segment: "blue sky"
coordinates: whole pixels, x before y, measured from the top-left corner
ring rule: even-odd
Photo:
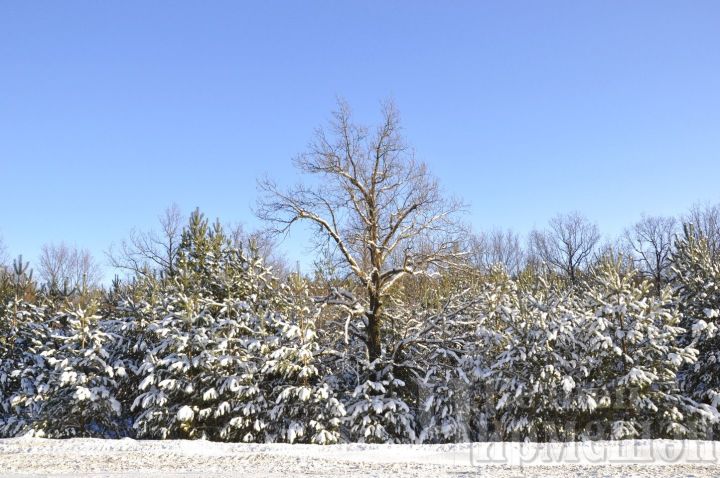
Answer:
[[[187,212],[198,206],[211,216],[254,227],[255,179],[266,174],[285,184],[297,181],[289,159],[304,149],[316,127],[326,121],[338,95],[347,99],[361,121],[374,122],[382,99],[393,96],[400,109],[407,136],[445,188],[471,204],[468,220],[477,228],[510,227],[522,233],[543,224],[558,211],[581,210],[610,237],[645,214],[678,214],[695,202],[720,201],[720,3],[712,1],[485,1],[479,2],[359,1],[355,2],[115,1],[18,1],[0,3],[0,232],[12,256],[21,252],[33,260],[44,242],[64,241],[88,248],[98,256],[113,242],[120,241],[132,227],[150,228],[164,207],[175,201]],[[291,260],[303,256],[306,236],[298,232],[282,243]]]

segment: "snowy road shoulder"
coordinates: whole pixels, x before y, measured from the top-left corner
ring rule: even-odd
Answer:
[[[51,440],[32,438],[0,439],[0,469],[6,474],[114,476],[119,475],[175,474],[180,475],[210,473],[216,476],[233,475],[279,476],[287,474],[333,476],[365,474],[375,476],[406,476],[471,475],[481,473],[490,476],[597,476],[599,470],[601,476],[717,476],[720,472],[719,460],[720,442],[656,440],[631,440],[612,442],[587,442],[540,444],[532,443],[477,443],[442,445],[376,445],[354,444],[325,446],[268,444],[240,444],[177,440],[153,441],[81,439]]]

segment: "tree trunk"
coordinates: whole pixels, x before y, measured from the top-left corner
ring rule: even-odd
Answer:
[[[378,298],[374,297],[370,297],[370,306],[366,315],[368,320],[367,340],[369,360],[372,361],[381,357],[382,353],[381,344],[381,304]]]

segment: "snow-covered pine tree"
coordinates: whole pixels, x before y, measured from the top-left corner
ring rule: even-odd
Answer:
[[[710,407],[698,404],[683,395],[678,385],[678,372],[683,365],[695,363],[698,350],[678,344],[684,330],[679,326],[680,314],[673,307],[669,289],[664,289],[658,298],[652,291],[652,284],[647,280],[638,281],[634,274],[622,274],[617,264],[606,262],[599,267],[594,278],[595,285],[585,293],[585,305],[595,314],[583,329],[587,334],[588,357],[590,372],[586,386],[593,390],[596,396],[597,407],[586,422],[588,426],[585,432],[594,437],[618,439],[642,437],[663,438],[695,438],[704,436],[715,416]]]
[[[401,379],[395,376],[393,363],[382,359],[378,359],[372,362],[364,364],[365,377],[347,400],[345,406],[348,416],[345,422],[349,432],[350,441],[365,443],[413,443],[417,440],[416,421],[416,410],[410,397],[408,397],[406,383]]]
[[[50,333],[45,320],[46,308],[20,299],[10,301],[5,308],[5,314],[0,322],[0,437],[12,437],[26,432],[35,421],[39,407],[36,397],[47,379],[48,368],[45,351],[49,349]]]
[[[484,389],[487,366],[486,356],[498,346],[501,335],[487,327],[488,314],[485,314],[485,293],[491,286],[484,276],[481,286],[474,279],[460,281],[446,292],[447,296],[439,301],[437,306],[420,313],[421,333],[426,338],[418,337],[420,349],[414,350],[411,359],[426,372],[421,384],[420,409],[419,417],[420,427],[419,441],[426,443],[448,443],[474,441],[482,438],[487,439],[488,425],[488,395]],[[492,269],[489,275],[496,273],[506,276],[503,267]],[[401,341],[411,341],[416,337],[410,336]]]
[[[683,371],[682,380],[684,388],[696,399],[709,404],[716,408],[720,405],[720,337],[718,326],[720,319],[720,263],[714,259],[706,239],[696,234],[692,225],[685,225],[685,235],[677,240],[672,258],[672,284],[676,289],[677,303],[682,315],[682,324],[686,330],[685,343],[691,343],[698,351],[698,360]]]
[[[194,214],[183,238],[173,276],[160,281],[156,304],[145,310],[147,326],[143,335],[145,355],[137,370],[142,379],[139,384],[141,392],[134,400],[133,408],[138,411],[135,427],[139,436],[165,438],[176,437],[205,438],[229,441],[262,442],[278,440],[292,442],[334,443],[338,440],[338,419],[344,411],[328,386],[321,382],[314,355],[317,351],[311,314],[307,306],[296,306],[295,301],[300,300],[274,278],[257,254],[247,256],[224,239],[222,229],[217,225],[210,229],[202,216]]]
[[[444,351],[433,354],[433,358],[439,362],[445,362],[432,367],[425,379],[424,384],[427,390],[427,397],[421,402],[422,408],[421,419],[422,427],[420,432],[419,441],[423,443],[454,443],[471,441],[471,424],[473,416],[477,415],[478,410],[473,407],[473,383],[468,379],[463,366],[464,357],[451,357]]]
[[[134,401],[133,408],[139,412],[134,425],[139,437],[174,438],[233,438],[233,434],[224,429],[225,418],[237,412],[254,417],[252,426],[257,434],[264,429],[262,413],[256,418],[267,406],[263,391],[257,387],[255,374],[260,370],[253,349],[262,347],[249,331],[258,330],[253,323],[257,319],[245,302],[228,300],[218,304],[208,298],[190,299],[180,289],[165,298],[162,304],[154,309],[148,328],[149,347],[144,360],[138,368],[138,374],[143,377],[139,386],[141,392]],[[248,440],[246,427],[240,427],[246,441],[254,441],[254,435]],[[178,269],[179,277],[184,273]]]
[[[274,341],[278,346],[263,364],[263,378],[273,391],[272,396],[274,405],[270,411],[268,428],[273,435],[274,442],[330,444],[339,442],[341,420],[345,415],[345,409],[328,383],[323,382],[317,356],[320,352],[320,347],[316,339],[315,321],[319,313],[307,298],[307,288],[302,284],[293,292],[297,303],[292,306],[286,317],[278,314],[268,317],[268,322],[275,333]]]
[[[153,278],[142,278],[134,283],[132,288],[127,288],[115,298],[114,302],[106,304],[105,317],[103,321],[105,330],[116,339],[110,344],[110,361],[115,371],[115,379],[117,384],[116,397],[122,404],[122,415],[119,420],[123,424],[129,436],[135,436],[133,425],[136,415],[131,406],[138,394],[140,382],[144,377],[139,374],[139,368],[144,362],[151,340],[148,330],[150,320],[153,316],[153,306],[156,302],[157,281]]]
[[[47,306],[35,304],[35,285],[29,265],[20,255],[13,263],[12,267],[2,271],[3,298],[10,299],[0,305],[0,377],[0,437],[12,437],[26,432],[35,420],[39,406],[36,397],[46,378],[47,364],[42,352],[49,348],[50,333],[46,326]]]
[[[68,304],[67,310],[50,318],[48,324],[53,336],[56,349],[46,348],[42,353],[48,366],[46,382],[39,389],[35,399],[40,405],[33,427],[36,435],[54,438],[81,437],[91,436],[109,438],[126,437],[127,431],[122,420],[122,405],[116,397],[118,386],[116,379],[117,370],[111,362],[111,350],[115,337],[104,330],[98,316],[94,312],[94,304],[90,304],[85,308]]]
[[[582,323],[582,315],[577,313],[573,306],[572,290],[554,291],[539,278],[539,282],[532,292],[519,288],[513,280],[496,272],[493,284],[489,285],[484,298],[488,324],[501,335],[500,347],[482,358],[488,362],[481,377],[493,392],[491,401],[497,413],[495,425],[501,439],[542,441],[575,439],[574,427],[576,414],[593,405],[593,400],[580,385],[588,374],[583,355],[583,344],[578,341],[577,332]]]
[[[260,357],[267,349],[262,342],[265,313],[278,303],[268,270],[262,267],[261,258],[248,259],[242,252],[231,247],[219,225],[210,228],[206,219],[196,210],[185,229],[173,275],[160,280],[154,302],[143,319],[148,324],[143,336],[145,355],[136,372],[141,378],[139,385],[140,393],[133,402],[132,409],[138,411],[134,426],[139,437],[166,437],[213,438],[227,440],[265,441],[266,392],[258,386],[257,376],[261,367]]]

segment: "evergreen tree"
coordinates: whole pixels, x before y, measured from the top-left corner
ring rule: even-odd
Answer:
[[[196,212],[184,232],[174,275],[160,282],[157,305],[145,310],[147,326],[143,335],[145,355],[137,368],[141,393],[135,399],[132,408],[139,411],[134,425],[140,437],[181,437],[253,442],[275,441],[328,443],[337,442],[339,419],[345,412],[328,386],[320,381],[314,357],[317,350],[310,308],[294,304],[295,298],[286,286],[274,279],[257,254],[248,257],[225,240],[221,226],[208,227],[205,219]]]
[[[116,397],[118,386],[115,375],[123,373],[122,367],[113,367],[110,350],[115,339],[112,335],[102,330],[101,324],[91,305],[89,309],[70,307],[68,311],[52,317],[48,326],[53,332],[55,348],[43,351],[48,367],[46,381],[35,397],[41,404],[33,427],[37,435],[59,438],[93,436],[111,438],[127,436],[122,421],[122,405]]]
[[[572,291],[555,294],[543,283],[533,293],[520,289],[510,277],[496,278],[497,285],[486,292],[485,305],[489,321],[501,335],[500,347],[494,354],[487,357],[488,366],[484,375],[494,393],[491,402],[496,412],[496,431],[503,440],[529,439],[539,441],[573,439],[576,416],[594,406],[593,398],[583,389],[582,384],[588,374],[586,352],[577,335],[582,326],[583,316],[575,312]]]
[[[277,339],[282,345],[272,353],[263,366],[264,379],[275,385],[271,387],[274,405],[269,412],[269,426],[278,442],[329,444],[338,442],[341,419],[345,414],[345,408],[336,397],[334,391],[328,384],[321,381],[316,358],[318,349],[313,323],[297,324],[284,322],[281,317],[276,317],[273,322],[277,330]]]
[[[366,443],[402,443],[415,442],[417,437],[416,424],[416,411],[404,394],[406,390],[406,383],[394,375],[392,363],[384,362],[378,359],[366,365],[366,378],[357,386],[345,405],[348,413],[347,424],[351,441]]]
[[[5,437],[16,436],[25,432],[32,426],[39,410],[37,395],[43,390],[48,371],[47,357],[52,355],[54,348],[51,344],[50,331],[47,327],[45,317],[46,309],[43,307],[21,300],[8,302],[5,314],[0,322],[0,417],[0,436]]]
[[[478,410],[473,407],[473,403],[475,384],[468,379],[462,364],[455,362],[455,366],[444,366],[434,367],[426,378],[424,385],[428,390],[428,395],[422,403],[422,413],[421,417],[423,425],[418,441],[425,443],[452,443],[472,441],[471,436],[472,418],[477,415]],[[448,359],[453,363],[453,359]]]
[[[592,358],[588,386],[595,391],[597,407],[593,417],[597,433],[615,439],[645,437],[691,438],[704,436],[710,423],[715,420],[713,411],[706,406],[700,405],[683,395],[678,385],[678,372],[683,365],[696,363],[698,350],[678,344],[684,330],[679,326],[680,315],[672,306],[672,298],[665,288],[657,298],[652,290],[652,283],[645,280],[638,283],[633,276],[621,274],[615,264],[607,263],[601,267],[596,276],[597,286],[586,293],[586,306],[594,313],[586,327],[588,352]]]
[[[677,290],[677,302],[682,315],[682,325],[686,328],[685,343],[689,343],[698,350],[698,360],[686,368],[683,374],[683,385],[695,399],[708,403],[717,408],[720,404],[720,337],[718,333],[718,322],[720,318],[720,263],[713,256],[706,239],[697,235],[691,225],[686,225],[684,237],[677,240],[672,260],[672,282]]]

